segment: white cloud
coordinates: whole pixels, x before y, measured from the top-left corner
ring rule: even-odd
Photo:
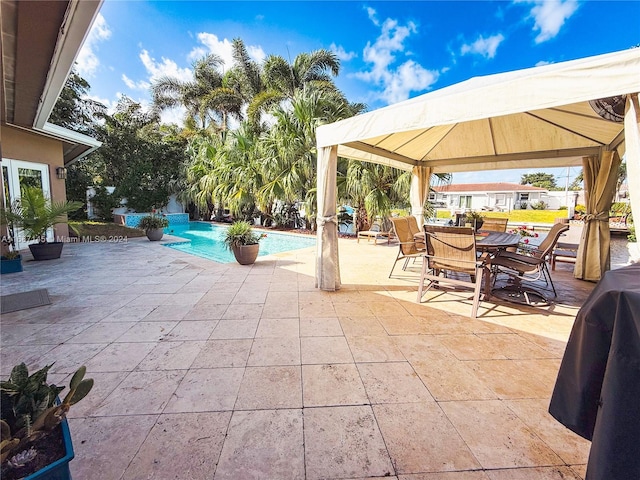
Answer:
[[[152,83],[160,78],[167,76],[178,79],[182,81],[190,81],[194,78],[191,69],[187,68],[181,68],[172,60],[162,57],[160,63],[151,57],[146,49],[143,49],[139,56],[149,75],[149,83]]]
[[[374,25],[379,26],[380,24],[378,19],[377,18],[377,14],[376,10],[370,7],[366,8],[368,16],[368,17],[372,22]]]
[[[192,49],[188,56],[187,55],[188,60],[193,61],[197,60],[203,57],[208,53],[208,49],[204,47],[200,46]]]
[[[160,115],[161,122],[164,124],[175,124],[179,126],[183,126],[186,112],[185,108],[181,106],[176,107],[164,110]]]
[[[133,90],[138,90],[147,91],[150,87],[150,83],[145,81],[142,81],[136,82],[129,78],[126,74],[122,74],[122,78],[123,82],[127,85],[127,87]]]
[[[420,91],[424,90],[436,82],[439,76],[438,72],[427,70],[412,60],[409,60],[404,63],[392,74],[387,83],[382,97],[390,103],[395,103],[407,99],[412,91]]]
[[[341,61],[348,61],[352,59],[357,56],[356,52],[351,51],[347,53],[342,45],[338,46],[334,43],[330,44],[330,49]]]
[[[537,62],[535,65],[536,67],[539,66],[547,65],[553,63],[549,61],[545,61],[544,60]]]
[[[111,35],[111,31],[108,26],[104,17],[101,13],[98,13],[89,33],[76,59],[78,73],[83,77],[90,78],[94,76],[100,63],[96,53],[99,43],[109,39]]]
[[[471,53],[480,55],[486,58],[494,58],[498,47],[505,38],[502,34],[498,34],[486,38],[479,36],[477,40],[470,44],[464,44],[461,48],[461,54],[464,55]]]
[[[259,63],[261,63],[265,60],[266,56],[266,54],[262,48],[263,47],[250,45],[248,46],[247,47],[247,51],[250,57],[254,60]]]
[[[396,67],[397,55],[401,54],[406,57],[410,55],[405,49],[404,42],[412,34],[418,32],[415,23],[409,22],[405,25],[400,25],[397,20],[387,18],[382,24],[380,34],[374,43],[368,42],[363,51],[363,60],[367,63],[371,64],[368,70],[356,73],[354,77],[383,87],[379,97],[388,103],[392,103],[407,99],[412,91],[422,91],[428,89],[438,78],[440,72],[427,70],[419,64],[412,60],[408,60]],[[369,16],[374,24],[379,25],[375,17],[375,11],[368,9]]]
[[[189,53],[188,58],[191,60],[196,60],[208,53],[212,53],[218,55],[224,62],[224,69],[227,70],[233,66],[232,42],[225,38],[221,40],[214,34],[203,32],[197,34],[197,39],[204,46],[197,46]],[[247,45],[247,52],[252,59],[260,63],[266,58],[266,54],[261,46],[251,45]]]
[[[534,18],[535,22],[533,29],[535,31],[540,31],[535,40],[536,43],[541,43],[551,39],[557,35],[564,24],[577,10],[579,5],[577,0],[516,0],[516,3],[534,3],[529,15]]]

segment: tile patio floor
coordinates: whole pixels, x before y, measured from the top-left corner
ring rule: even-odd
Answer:
[[[60,260],[25,263],[25,273],[2,276],[2,294],[47,287],[53,305],[2,315],[0,372],[5,378],[14,364],[24,361],[33,368],[55,361],[49,380],[66,382],[78,366],[85,364],[96,385],[90,395],[69,412],[76,457],[71,463],[74,479],[354,479],[386,476],[406,480],[462,480],[583,479],[590,445],[553,420],[546,411],[566,341],[576,313],[593,284],[572,280],[570,265],[560,265],[556,274],[563,303],[537,309],[482,302],[479,320],[470,320],[470,294],[434,292],[430,304],[415,304],[417,275],[409,271],[407,278],[388,280],[387,274],[397,248],[340,240],[343,289],[332,294],[314,289],[314,248],[259,259],[255,265],[219,264],[136,238],[126,243],[68,244]]]

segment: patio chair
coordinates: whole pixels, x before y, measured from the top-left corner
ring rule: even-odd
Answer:
[[[406,270],[409,260],[412,259],[420,258],[425,251],[426,250],[423,242],[416,241],[412,233],[408,219],[411,218],[415,221],[415,217],[392,217],[390,220],[392,222],[394,234],[399,244],[399,250],[389,275],[390,279],[396,264],[399,260],[404,259],[405,260],[402,270]]]
[[[359,231],[357,235],[357,243],[359,243],[360,239],[367,239],[368,244],[372,239],[375,245],[377,245],[377,241],[379,238],[386,239],[389,245],[392,236],[392,232],[388,230],[384,231],[382,227],[379,222],[374,222],[368,230]]]
[[[506,232],[508,220],[508,218],[484,217],[483,220],[483,224],[480,230],[491,231],[502,232]]]
[[[570,225],[567,232],[563,233],[552,252],[550,258],[551,270],[555,272],[556,263],[576,263],[578,249],[580,243],[583,229],[583,225]]]
[[[423,241],[415,238],[417,234],[419,238],[423,235],[423,231],[418,225],[417,218],[411,215],[406,217],[408,223],[409,229],[413,238],[416,239],[416,244],[418,248],[424,250],[426,247]]]
[[[458,286],[463,286],[473,288],[474,292],[471,317],[476,318],[479,304],[483,275],[487,267],[484,259],[478,259],[476,253],[475,232],[473,228],[465,227],[452,227],[427,225],[424,227],[427,252],[423,264],[418,293],[417,303],[421,303],[423,294],[433,286],[438,287],[440,283],[448,283]],[[470,281],[463,280],[458,277],[453,279],[450,274],[459,274],[470,275]],[[424,286],[425,281],[429,282],[425,290]]]
[[[526,289],[522,286],[522,282],[536,282],[542,279],[546,285],[550,285],[556,298],[557,293],[547,266],[547,262],[562,233],[569,229],[569,225],[557,223],[553,226],[547,236],[538,247],[519,246],[519,252],[499,251],[490,261],[490,268],[495,281],[499,273],[504,273],[515,279],[515,284],[512,290],[517,294],[518,298],[524,298],[524,303],[531,304],[530,298],[537,295],[546,303],[546,298],[540,293],[532,289]]]

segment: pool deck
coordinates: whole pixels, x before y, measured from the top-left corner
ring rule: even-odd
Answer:
[[[561,302],[540,309],[483,301],[477,319],[470,319],[470,293],[429,292],[430,303],[416,304],[417,274],[413,267],[400,278],[386,278],[398,246],[357,244],[355,240],[339,240],[343,289],[334,293],[314,289],[314,248],[259,258],[255,265],[220,264],[173,250],[141,238],[124,243],[66,244],[62,259],[45,262],[24,261],[25,272],[2,276],[2,295],[47,287],[53,304],[1,316],[1,372],[4,378],[22,360],[33,369],[54,362],[49,379],[66,385],[72,372],[84,363],[96,386],[87,398],[72,408],[69,416],[76,457],[71,464],[74,479],[359,479],[382,477],[409,480],[458,480],[583,479],[590,445],[547,415],[548,403],[574,316],[594,284],[573,279],[570,265],[562,264],[554,274]]]

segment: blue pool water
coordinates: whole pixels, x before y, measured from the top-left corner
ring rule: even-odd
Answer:
[[[232,252],[228,251],[223,242],[225,232],[228,227],[210,224],[205,222],[189,222],[188,226],[170,226],[165,229],[165,233],[183,238],[186,241],[166,244],[164,246],[222,263],[234,262],[235,258]],[[259,256],[261,256],[315,246],[316,242],[315,237],[306,237],[295,235],[268,232],[267,237],[260,240]]]

